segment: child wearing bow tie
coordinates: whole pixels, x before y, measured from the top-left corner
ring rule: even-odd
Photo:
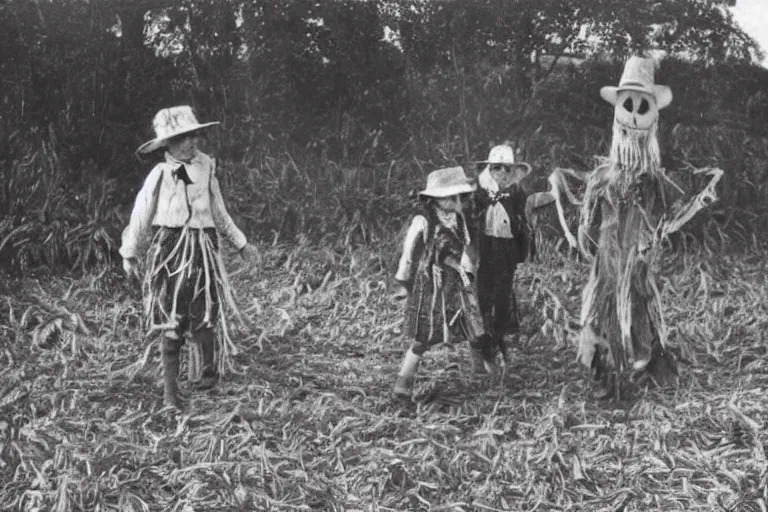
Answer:
[[[526,196],[519,183],[532,172],[529,163],[516,163],[514,150],[508,143],[492,147],[487,160],[475,163],[486,166],[478,177],[478,189],[475,196],[476,207],[479,217],[477,224],[479,261],[478,276],[479,303],[486,327],[496,340],[504,362],[509,361],[504,336],[508,334],[517,334],[519,330],[519,319],[513,285],[517,265],[526,260],[532,248],[532,238],[525,214]]]
[[[156,138],[140,146],[137,152],[145,155],[164,148],[164,161],[157,164],[149,174],[137,196],[128,225],[123,232],[120,252],[125,272],[138,278],[138,260],[146,254],[143,285],[145,323],[149,332],[162,332],[162,357],[164,373],[164,401],[167,406],[182,407],[178,392],[179,353],[187,331],[202,352],[202,374],[195,387],[207,390],[215,385],[228,357],[236,349],[229,337],[224,311],[225,306],[237,312],[219,250],[220,234],[236,247],[244,258],[257,258],[257,252],[231,218],[225,206],[216,174],[215,160],[197,149],[201,131],[219,122],[199,124],[190,106],[179,106],[159,110],[153,121]],[[222,336],[217,337],[213,331],[218,324],[222,329]],[[140,249],[147,240],[151,240],[148,250]]]

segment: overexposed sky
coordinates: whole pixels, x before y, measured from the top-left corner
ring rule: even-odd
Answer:
[[[732,10],[736,21],[744,31],[757,41],[761,45],[763,50],[768,54],[768,0],[737,0],[736,5]],[[764,66],[768,65],[768,58],[763,61]]]

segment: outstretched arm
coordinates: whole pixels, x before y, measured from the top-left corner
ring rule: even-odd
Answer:
[[[559,221],[569,244],[572,248],[576,248],[578,244],[575,237],[571,232],[567,224],[562,203],[562,195],[564,194],[572,204],[579,204],[574,195],[569,188],[565,179],[566,173],[584,180],[586,180],[586,174],[582,175],[578,175],[573,171],[557,168],[550,175],[548,179],[550,186],[549,193],[553,196],[557,211]]]
[[[675,206],[668,219],[661,225],[661,237],[663,238],[677,231],[694,217],[699,211],[717,201],[718,198],[716,190],[716,186],[724,173],[720,168],[702,168],[694,171],[694,173],[699,175],[703,174],[712,177],[703,190],[693,198],[686,202]]]

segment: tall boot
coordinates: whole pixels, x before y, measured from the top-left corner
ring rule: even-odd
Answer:
[[[200,380],[195,383],[194,387],[199,390],[205,390],[213,388],[217,383],[218,379],[218,375],[215,363],[215,341],[213,328],[206,328],[196,331],[194,334],[195,341],[201,348],[203,361],[202,374]]]
[[[470,342],[470,355],[471,355],[473,371],[478,374],[483,374],[495,371],[496,367],[494,349],[492,345],[495,341],[491,334],[487,333]]]
[[[482,350],[479,346],[470,345],[470,354],[473,372],[479,375],[486,374],[487,372],[483,355]]]
[[[180,363],[179,359],[182,340],[177,337],[170,337],[168,332],[163,340],[162,352],[162,356],[164,375],[164,404],[167,406],[172,406],[177,408],[181,408],[182,404],[179,396],[178,379]]]
[[[412,348],[409,348],[405,355],[401,368],[396,380],[394,388],[394,393],[397,397],[411,400],[415,377],[422,356],[415,354]]]

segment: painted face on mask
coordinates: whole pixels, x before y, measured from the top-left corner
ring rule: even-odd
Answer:
[[[462,213],[462,203],[458,195],[435,199],[436,200],[437,207],[441,210],[445,212],[458,213]]]
[[[651,127],[657,123],[659,114],[655,100],[652,95],[636,91],[629,90],[627,91],[620,91],[617,95],[617,102],[615,108],[615,121],[619,124],[626,130],[632,130],[649,131]]]
[[[614,161],[630,168],[646,168],[660,165],[660,153],[657,138],[659,112],[654,97],[649,94],[631,90],[618,92],[614,112],[613,136],[611,152]]]
[[[516,165],[494,164],[489,165],[489,172],[498,185],[500,189],[508,188],[513,185],[520,182],[520,180],[524,177],[525,173],[523,169]]]

